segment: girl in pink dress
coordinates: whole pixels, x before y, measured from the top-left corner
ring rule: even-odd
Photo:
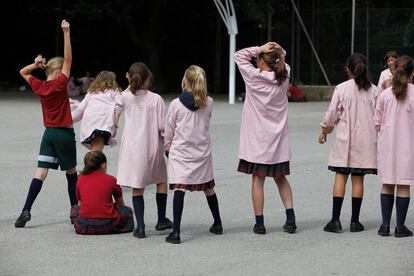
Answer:
[[[116,126],[122,111],[125,115],[125,122],[120,146],[117,177],[118,185],[132,187],[132,199],[137,225],[134,236],[138,238],[145,238],[144,209],[144,193],[146,185],[156,184],[156,199],[158,210],[158,221],[155,228],[158,231],[172,228],[172,222],[166,216],[167,192],[167,174],[163,147],[164,141],[163,136],[165,125],[165,114],[166,116],[165,104],[161,96],[148,90],[152,82],[152,74],[146,65],[141,62],[136,62],[130,66],[127,76],[129,83],[129,87],[116,99]]]
[[[364,174],[376,174],[376,133],[374,125],[374,113],[377,93],[376,88],[368,79],[368,70],[366,60],[364,56],[360,54],[354,54],[348,58],[347,65],[347,72],[350,80],[341,83],[336,87],[329,107],[321,124],[322,132],[319,137],[319,143],[325,143],[328,134],[332,132],[335,127],[336,131],[335,136],[332,143],[328,165],[329,170],[336,172],[333,190],[333,202],[332,217],[330,221],[324,228],[325,231],[338,233],[342,231],[342,226],[340,222],[340,214],[348,178],[351,174],[352,186],[352,214],[350,226],[350,232],[356,232],[363,231],[364,227],[359,221],[359,215],[363,197],[364,186]]]
[[[380,75],[379,81],[377,86],[378,92],[379,93],[380,93],[387,88],[391,86],[391,82],[393,74],[395,71],[395,60],[400,56],[394,51],[388,51],[384,57],[384,59],[386,63],[387,69],[383,70]]]
[[[295,215],[293,207],[292,190],[286,176],[290,174],[290,149],[287,120],[288,112],[288,102],[287,93],[289,82],[289,76],[290,66],[283,61],[286,53],[280,45],[274,42],[269,42],[259,47],[253,47],[242,49],[235,53],[235,59],[246,86],[246,95],[242,115],[240,137],[239,162],[238,171],[248,174],[252,174],[252,198],[256,221],[253,230],[256,234],[266,234],[263,215],[264,195],[263,187],[266,177],[272,177],[278,187],[280,195],[286,210],[287,219],[283,229],[290,234],[296,231]],[[256,61],[257,68],[250,63],[252,59]]]
[[[390,236],[390,223],[394,201],[394,191],[397,190],[396,201],[395,199],[397,223],[394,234],[395,237],[406,237],[414,235],[405,225],[405,221],[410,199],[410,186],[414,184],[414,86],[411,82],[414,74],[414,60],[406,55],[396,59],[395,65],[396,69],[392,79],[392,86],[382,92],[378,99],[375,112],[375,126],[378,132],[378,174],[379,178],[383,184],[381,194],[382,225],[378,231],[379,236]]]
[[[80,130],[80,140],[83,145],[92,151],[102,151],[105,145],[115,146],[116,142],[114,135],[116,130],[114,122],[115,108],[115,97],[120,94],[120,88],[116,81],[116,77],[115,73],[108,71],[102,71],[97,76],[95,80],[90,87],[85,97],[76,110],[72,111],[72,118],[75,123],[82,120]]]
[[[166,153],[169,158],[168,163],[168,172],[170,189],[174,190],[173,213],[174,218],[173,231],[166,239],[166,242],[176,244],[180,243],[180,227],[183,208],[185,191],[204,191],[210,209],[214,218],[214,222],[209,231],[214,234],[222,234],[223,229],[219,211],[219,207],[217,197],[214,190],[215,183],[213,173],[212,150],[211,142],[209,132],[209,124],[212,112],[213,102],[212,98],[207,96],[207,82],[205,73],[203,69],[195,65],[191,65],[185,72],[182,82],[182,86],[183,92],[178,98],[172,101],[168,110],[165,133],[165,147]]]

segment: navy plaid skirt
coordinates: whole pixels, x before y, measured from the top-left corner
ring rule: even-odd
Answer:
[[[342,167],[328,166],[328,169],[335,172],[346,175],[350,175],[349,174],[356,176],[362,176],[368,174],[377,174],[377,169],[369,168],[354,168]]]
[[[79,217],[75,218],[74,223],[75,230],[77,234],[92,235],[108,234],[112,234],[132,232],[134,227],[133,212],[131,208],[126,206],[117,209],[118,216],[114,219],[104,218],[87,218]]]
[[[102,137],[104,140],[104,144],[107,145],[109,144],[109,139],[110,139],[112,134],[110,132],[102,130],[96,129],[95,129],[90,136],[83,141],[82,142],[82,143],[87,144],[91,144],[91,143],[94,139],[98,137]]]
[[[210,181],[205,183],[199,184],[176,184],[178,183],[170,184],[169,186],[170,190],[181,189],[187,190],[191,192],[196,191],[206,191],[215,187],[215,183],[214,179]]]
[[[252,163],[242,159],[240,159],[237,171],[248,174],[251,174],[255,176],[266,177],[276,177],[288,175],[290,174],[290,165],[289,161],[273,164],[266,164]]]

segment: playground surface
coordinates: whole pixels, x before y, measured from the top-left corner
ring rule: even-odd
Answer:
[[[365,193],[360,219],[367,229],[360,233],[350,233],[351,201],[349,184],[341,216],[344,232],[340,234],[323,232],[323,227],[331,216],[331,193],[334,174],[327,170],[327,160],[332,136],[328,136],[328,144],[320,145],[316,142],[320,131],[319,125],[329,102],[289,103],[289,130],[292,153],[291,174],[288,178],[292,186],[298,230],[296,234],[287,234],[281,230],[286,216],[274,182],[269,178],[265,184],[265,209],[264,213],[267,235],[257,235],[252,232],[254,217],[250,195],[250,176],[236,172],[242,103],[228,105],[225,99],[216,97],[210,131],[212,139],[215,180],[224,230],[223,236],[216,236],[208,232],[212,219],[204,194],[195,192],[186,194],[181,230],[181,245],[172,245],[164,241],[169,231],[155,232],[156,216],[155,187],[151,186],[145,192],[145,218],[147,238],[140,240],[133,237],[131,233],[119,235],[91,236],[76,235],[69,219],[69,202],[64,173],[51,170],[32,209],[32,219],[25,228],[15,229],[14,223],[24,203],[30,181],[34,174],[39,144],[43,130],[41,108],[37,98],[19,93],[0,94],[0,125],[1,129],[0,158],[0,275],[221,275],[414,275],[414,238],[379,237],[377,232],[381,219],[379,198],[380,184],[376,176],[366,176]],[[110,174],[116,175],[118,151],[116,147],[105,149]],[[407,226],[414,230],[414,208],[412,203],[407,218]],[[82,168],[82,159],[87,150],[78,143],[78,169]],[[167,210],[167,216],[172,219],[172,205],[173,193],[169,192]],[[126,205],[131,206],[131,190],[123,188]],[[75,127],[78,141],[79,123]],[[395,221],[395,212],[392,221],[392,233]],[[122,118],[118,135],[122,133]],[[172,100],[170,95],[166,100],[167,104]]]

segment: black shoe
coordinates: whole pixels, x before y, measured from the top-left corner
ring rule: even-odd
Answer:
[[[146,237],[145,232],[145,228],[138,228],[134,231],[133,236],[137,238],[142,239]]]
[[[359,232],[364,231],[364,226],[359,222],[351,222],[350,225],[350,232]]]
[[[296,232],[297,226],[294,224],[285,224],[283,227],[284,232],[286,232],[292,234]]]
[[[340,222],[339,220],[337,221],[332,221],[328,222],[324,228],[324,231],[336,233],[341,233],[342,231],[342,227]]]
[[[173,225],[173,223],[167,218],[165,218],[162,222],[158,221],[155,227],[155,230],[160,231],[166,230],[167,229],[171,229]]]
[[[209,232],[217,235],[221,235],[223,231],[223,229],[222,225],[216,225],[214,224],[210,227]]]
[[[388,225],[381,225],[378,231],[378,234],[381,236],[390,236],[390,226]]]
[[[72,206],[70,210],[70,214],[69,219],[70,217],[71,224],[74,224],[74,221],[79,215],[80,208],[79,205],[76,204]]]
[[[397,237],[406,237],[413,236],[413,232],[408,229],[404,224],[402,227],[396,227],[395,229],[394,236]]]
[[[262,235],[266,234],[266,229],[264,225],[259,225],[255,224],[253,230],[253,232],[257,234]]]
[[[169,243],[176,244],[180,244],[180,234],[177,232],[173,232],[171,233],[166,237],[165,241]]]
[[[29,210],[24,210],[17,219],[15,223],[15,227],[17,228],[21,228],[25,226],[26,222],[30,221],[31,219],[31,215]]]

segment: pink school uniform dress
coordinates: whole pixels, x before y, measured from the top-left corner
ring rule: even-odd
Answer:
[[[390,83],[387,87],[383,87],[384,83],[384,81],[391,79],[393,75],[392,74],[390,69],[388,68],[381,72],[377,87],[378,93],[380,93],[387,88],[391,86],[391,84]]]
[[[206,108],[195,108],[193,95],[187,92],[183,92],[180,97],[173,100],[170,105],[167,115],[165,133],[165,149],[168,153],[168,177],[170,189],[183,189],[191,191],[204,191],[215,187],[213,172],[212,147],[209,132],[209,124],[212,113],[213,103],[212,98],[208,97],[208,103]]]
[[[378,98],[375,115],[375,125],[378,132],[378,149],[377,153],[378,163],[378,174],[379,178],[383,184],[414,185],[414,91],[414,85],[408,83],[408,89],[406,97],[404,101],[398,101],[393,93],[392,88],[385,89]]]
[[[120,92],[110,89],[101,92],[91,93],[87,93],[85,97],[76,109],[72,113],[72,118],[75,123],[81,120],[80,135],[80,140],[82,144],[89,149],[91,149],[91,141],[97,136],[105,137],[104,138],[105,145],[116,146],[116,140],[112,137],[113,133],[114,118],[115,112],[115,99],[117,95],[120,95]]]
[[[339,173],[357,175],[376,174],[377,162],[376,154],[377,140],[377,136],[374,124],[374,116],[377,93],[376,88],[373,84],[367,91],[359,89],[353,78],[336,86],[330,104],[323,121],[320,125],[323,129],[329,133],[335,128],[335,136],[332,142],[328,165],[328,169]]]
[[[134,96],[129,90],[125,90],[116,100],[116,112],[120,113],[124,112],[125,120],[120,146],[118,163],[117,178],[119,185],[134,188],[144,188],[150,184],[166,183],[167,179],[166,164],[164,158],[164,151],[163,147],[164,143],[163,135],[165,126],[165,119],[166,111],[165,104],[161,96],[148,90],[138,90]]]
[[[262,71],[251,64],[251,60],[259,55],[259,47],[250,47],[237,51],[234,56],[235,61],[244,80],[246,88],[246,93],[241,122],[239,153],[239,162],[238,171],[259,176],[277,176],[290,174],[290,168],[289,164],[291,156],[288,134],[288,100],[287,93],[289,82],[289,77],[280,85],[278,85],[273,72]],[[285,64],[289,76],[290,69],[289,65]]]

